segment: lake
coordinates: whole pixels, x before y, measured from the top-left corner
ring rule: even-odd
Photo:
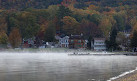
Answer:
[[[115,76],[117,76],[123,73],[124,72],[135,69],[137,66],[137,56],[126,56],[122,55],[114,56],[68,56],[67,53],[0,53],[0,81],[105,81]]]

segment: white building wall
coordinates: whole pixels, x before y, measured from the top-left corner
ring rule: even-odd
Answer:
[[[94,50],[97,51],[105,51],[106,49],[106,47],[105,40],[101,39],[98,40],[94,39],[94,44],[93,42],[91,48],[92,46]]]
[[[69,37],[67,36],[64,37],[59,39],[59,41],[60,47],[64,47],[68,48],[69,46]]]

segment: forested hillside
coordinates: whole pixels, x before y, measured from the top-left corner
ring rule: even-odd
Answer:
[[[0,32],[1,30],[0,37],[0,44],[6,44],[9,42],[15,42],[13,41],[9,41],[14,39],[14,34],[18,34],[16,36],[20,39],[26,39],[34,37],[36,37],[41,40],[44,40],[49,42],[53,41],[57,41],[54,38],[55,34],[63,34],[68,35],[75,34],[79,34],[83,33],[86,39],[89,39],[95,37],[105,37],[108,41],[112,40],[116,42],[117,35],[120,32],[127,31],[131,31],[131,35],[136,29],[137,31],[137,0],[0,0]],[[109,36],[111,36],[115,39],[110,39],[112,38]],[[18,46],[19,45],[14,45],[14,47]],[[8,41],[9,37],[11,39]]]
[[[123,5],[136,5],[137,3],[137,1],[135,0],[0,0],[0,2],[1,8],[8,9],[17,9],[19,10],[31,7],[33,8],[37,8],[42,9],[46,8],[50,5],[58,5],[62,3],[63,2],[68,3],[73,2],[76,4],[74,4],[75,6],[80,8],[87,7],[92,4],[96,5],[97,6],[104,6],[102,7],[106,6],[113,7],[117,7]]]

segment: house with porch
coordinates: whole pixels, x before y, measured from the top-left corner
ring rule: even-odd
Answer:
[[[59,47],[64,48],[69,48],[69,36],[62,36],[64,37],[60,37],[59,40]]]
[[[106,49],[105,38],[94,38],[92,42],[91,40],[91,48],[95,51],[106,51],[107,47]]]
[[[77,48],[75,49],[83,48],[83,49],[87,48],[87,43],[88,41],[84,39],[84,38],[83,34],[79,35],[71,35],[69,39],[69,48]]]

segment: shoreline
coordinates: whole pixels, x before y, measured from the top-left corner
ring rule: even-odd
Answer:
[[[112,52],[106,51],[107,52],[101,51],[93,51],[88,49],[84,50],[86,49],[75,49],[61,48],[38,48],[40,49],[34,48],[25,48],[21,49],[6,49],[0,50],[0,53],[5,53],[3,52],[8,53],[10,52],[15,53],[45,53],[43,52],[48,53],[67,53],[71,55],[77,55],[75,56],[80,55],[102,55],[100,56],[113,55],[111,56],[116,55],[120,55],[133,56],[137,56],[137,53],[133,52],[129,52],[123,51]],[[75,52],[79,54],[74,54]]]
[[[137,79],[137,70],[124,76],[115,80],[111,80],[114,81],[136,81]]]
[[[119,75],[120,76],[113,77],[106,81],[137,81],[137,66],[135,70],[131,70],[123,73]]]

